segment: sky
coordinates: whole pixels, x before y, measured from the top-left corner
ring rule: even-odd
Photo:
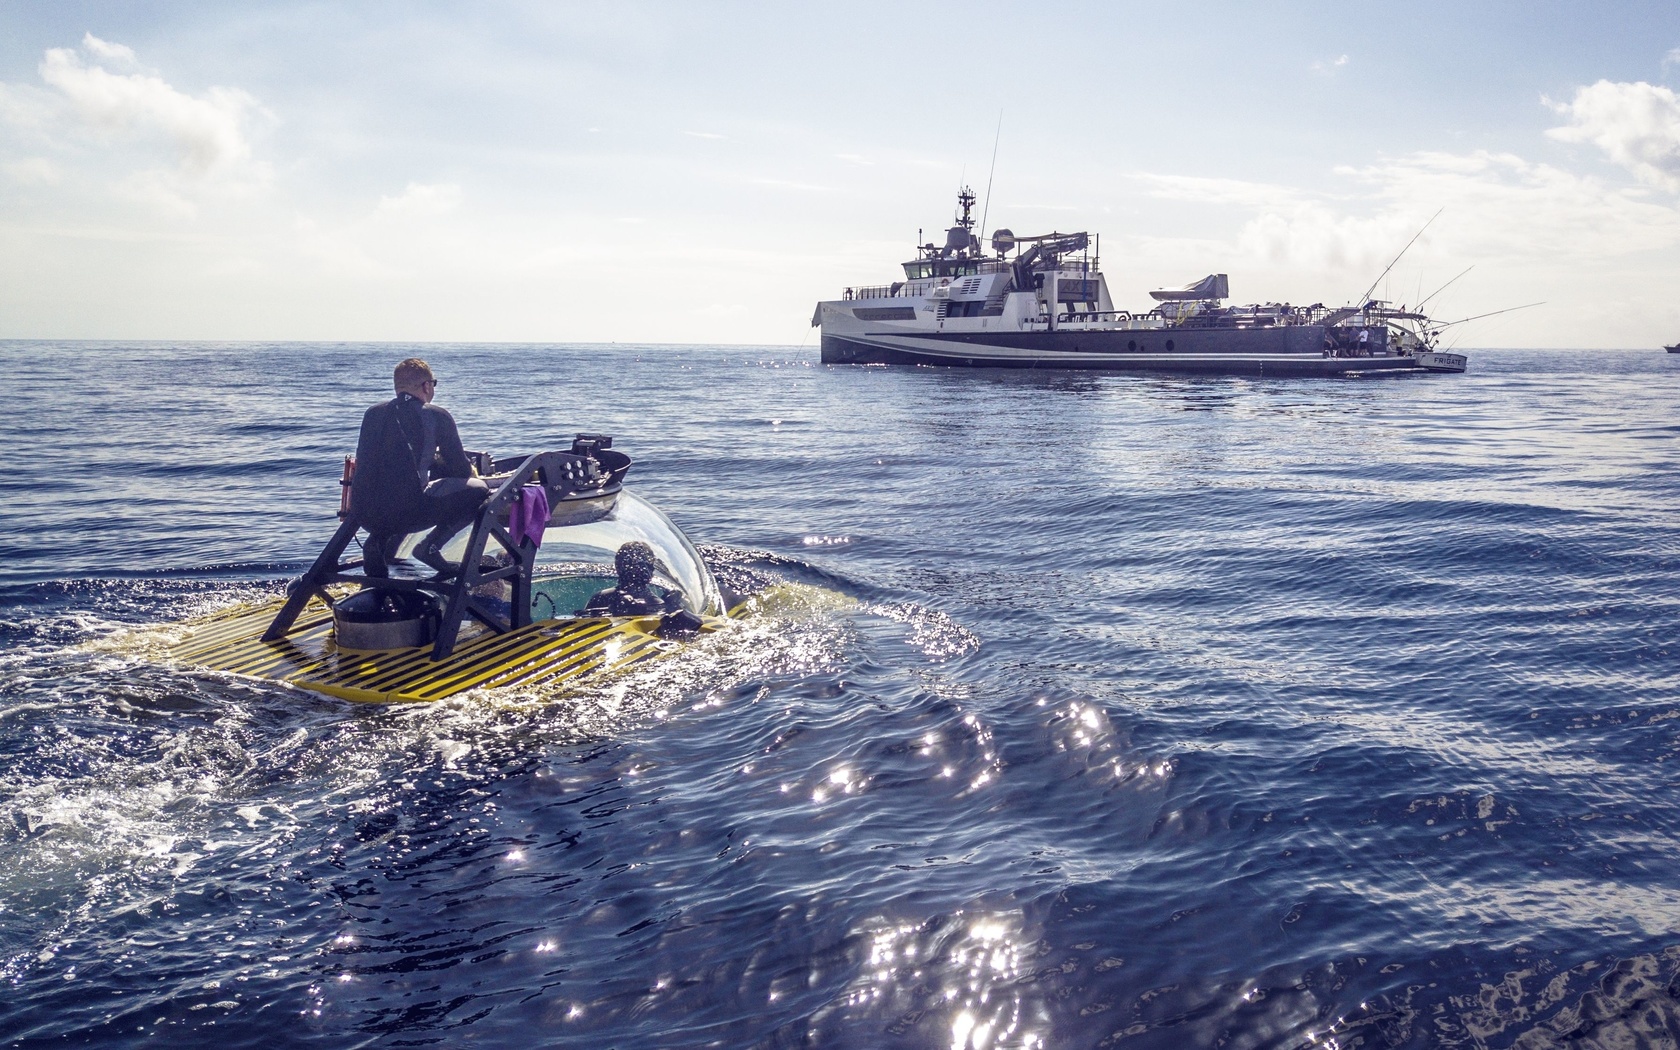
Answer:
[[[1680,3],[1517,2],[1044,3],[468,3],[0,2],[0,338],[629,342],[813,345],[812,308],[849,286],[890,282],[915,245],[950,224],[960,184],[979,193],[987,230],[1095,232],[1116,306],[1147,309],[1149,290],[1227,272],[1234,302],[1345,303],[1372,294],[1451,320],[1526,306],[1449,330],[1460,347],[1656,347],[1680,336]],[[1423,230],[1382,282],[1378,275]]]

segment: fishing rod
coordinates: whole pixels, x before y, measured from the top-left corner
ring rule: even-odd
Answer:
[[[1546,305],[1545,301],[1494,311],[1457,320],[1452,322],[1448,322],[1434,326],[1437,332],[1453,326],[1505,313]]]
[[[980,227],[980,237],[984,238],[986,231],[986,225],[992,188],[999,142],[1001,137],[1001,125],[1003,117],[1003,111],[1000,107],[1000,114],[994,141],[994,149],[988,176],[986,195]]]
[[[1420,301],[1414,309],[1421,313],[1423,307],[1426,303],[1470,271],[1474,268],[1474,263],[1459,274],[1444,284],[1429,296]]]
[[[1382,272],[1362,296],[1357,300],[1362,304],[1369,301],[1369,296],[1416,241],[1445,209],[1443,208],[1435,213],[1414,236],[1394,259]]]

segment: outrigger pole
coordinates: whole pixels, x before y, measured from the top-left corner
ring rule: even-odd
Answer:
[[[1421,314],[1423,307],[1426,303],[1455,282],[1474,268],[1473,264],[1441,286],[1429,296],[1420,301],[1413,309]]]
[[[1455,321],[1443,323],[1436,327],[1438,331],[1449,327],[1509,312],[1536,307],[1547,304],[1543,301],[1516,307],[1507,308],[1460,319]]]
[[[1388,265],[1359,299],[1361,306],[1369,301],[1370,295],[1416,241],[1445,209],[1443,208],[1435,213],[1413,237],[1393,260]]]

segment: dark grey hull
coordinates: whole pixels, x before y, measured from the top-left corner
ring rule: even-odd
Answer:
[[[1367,372],[1412,372],[1424,370],[1414,357],[1395,356],[1345,357],[1325,357],[1325,328],[1313,324],[1261,329],[1200,329],[957,333],[884,330],[842,335],[822,334],[821,358],[824,363],[925,365],[964,367],[1040,368],[1281,376],[1327,376]]]

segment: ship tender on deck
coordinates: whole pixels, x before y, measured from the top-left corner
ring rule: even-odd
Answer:
[[[1017,237],[1005,228],[995,231],[989,256],[972,230],[974,195],[965,188],[959,194],[960,214],[941,245],[918,245],[916,258],[903,264],[905,279],[881,286],[848,288],[841,299],[818,303],[811,324],[821,327],[821,360],[826,363],[939,365],[969,367],[1061,368],[1293,376],[1332,376],[1353,373],[1464,372],[1467,358],[1435,349],[1439,329],[1426,315],[1373,300],[1337,309],[1274,303],[1230,308],[1227,275],[1217,273],[1185,287],[1150,291],[1157,305],[1142,314],[1116,308],[1100,269],[1096,238],[1085,232]]]

